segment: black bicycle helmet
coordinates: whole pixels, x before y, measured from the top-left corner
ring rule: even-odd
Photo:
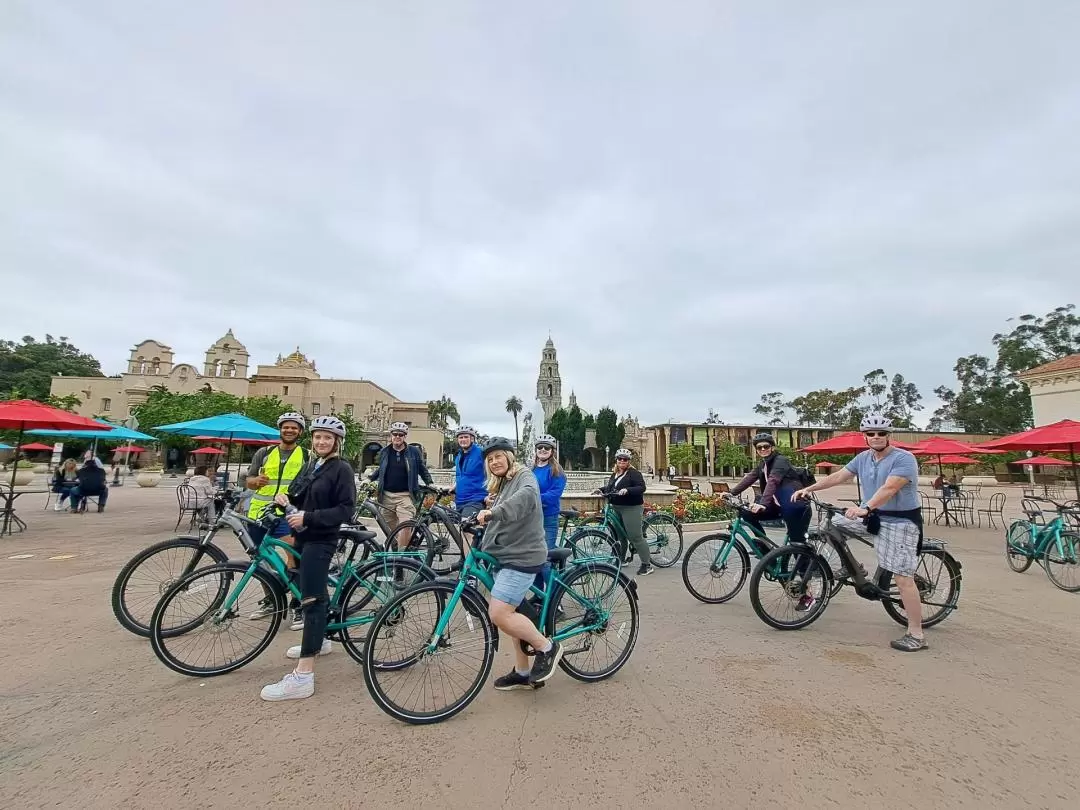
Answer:
[[[482,453],[485,458],[492,452],[496,450],[502,450],[511,453],[515,453],[516,449],[515,444],[505,437],[494,436],[496,437],[491,437],[483,449]]]
[[[755,435],[752,441],[752,445],[756,446],[760,443],[764,443],[774,447],[777,445],[771,433],[762,432]]]

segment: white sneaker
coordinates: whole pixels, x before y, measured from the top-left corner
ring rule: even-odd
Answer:
[[[292,616],[293,616],[290,628],[293,631],[303,630],[304,625],[304,618],[302,610],[294,610]]]
[[[268,701],[278,701],[307,698],[314,694],[314,676],[302,679],[294,672],[289,672],[280,682],[264,686],[260,694],[262,699]]]
[[[299,659],[301,656],[301,645],[294,645],[287,650],[286,656],[290,659]],[[317,654],[319,656],[330,654],[333,649],[331,640],[324,639],[321,648]]]
[[[53,508],[54,512],[58,512],[63,511],[64,507],[63,503],[59,502],[58,502],[56,503],[55,503]]]
[[[265,599],[254,612],[249,616],[249,620],[256,621],[274,614],[275,612],[273,601],[267,602]]]

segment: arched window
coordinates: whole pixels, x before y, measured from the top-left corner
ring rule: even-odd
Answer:
[[[553,370],[550,368],[548,368],[547,370],[548,374],[546,375],[550,378],[554,377],[553,376]]]
[[[547,396],[552,398],[553,394],[553,389],[552,385],[549,384],[547,387]]]

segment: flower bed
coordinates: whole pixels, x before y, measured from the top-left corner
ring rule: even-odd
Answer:
[[[700,523],[730,520],[735,513],[722,499],[719,495],[705,495],[697,492],[679,491],[675,496],[673,504],[669,506],[661,506],[645,503],[646,512],[656,511],[665,512],[673,515],[679,521],[685,523]]]

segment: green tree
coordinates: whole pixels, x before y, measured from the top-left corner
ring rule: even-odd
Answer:
[[[761,400],[752,410],[757,414],[766,417],[769,425],[776,426],[788,424],[788,415],[791,404],[785,400],[782,392],[771,392],[762,395]]]
[[[922,397],[914,383],[906,381],[902,374],[897,373],[893,377],[890,385],[884,412],[891,420],[894,426],[911,429],[915,427],[913,420],[915,411],[923,410],[921,403]]]
[[[863,390],[870,400],[863,412],[869,410],[882,411],[884,404],[884,396],[888,388],[888,379],[882,368],[869,371],[863,378]]]
[[[712,425],[723,425],[725,424],[716,412],[711,408],[709,408],[705,424]]]
[[[46,334],[44,342],[39,342],[30,336],[24,336],[21,342],[9,341],[0,341],[0,399],[27,398],[43,402],[50,396],[51,378],[58,375],[80,377],[103,377],[99,363],[92,355],[82,352],[63,336],[56,340],[50,335]]]
[[[668,452],[668,460],[670,464],[675,466],[677,471],[681,474],[684,469],[688,469],[692,465],[699,459],[699,455],[695,446],[689,443],[683,443],[670,446]]]
[[[450,419],[456,424],[460,424],[460,415],[457,406],[447,395],[443,394],[440,399],[428,401],[429,426],[445,431],[447,431]]]
[[[737,473],[747,468],[750,464],[750,459],[745,448],[724,439],[715,446],[714,469],[733,468]]]
[[[515,427],[515,444],[520,446],[520,438],[518,418],[523,408],[521,399],[514,394],[506,400],[505,407],[506,412],[513,415]]]
[[[575,405],[568,409],[560,408],[554,412],[548,422],[547,430],[559,443],[560,460],[569,469],[573,469],[574,465],[580,463],[585,441],[585,434],[584,417],[579,407]]]
[[[599,448],[609,447],[612,454],[621,447],[625,436],[625,428],[618,420],[616,412],[608,406],[604,406],[597,413],[595,419],[596,443]]]
[[[846,428],[853,425],[857,427],[862,412],[859,402],[864,393],[863,387],[853,387],[838,392],[828,388],[812,391],[791,400],[790,405],[795,412],[798,424],[837,428]]]

